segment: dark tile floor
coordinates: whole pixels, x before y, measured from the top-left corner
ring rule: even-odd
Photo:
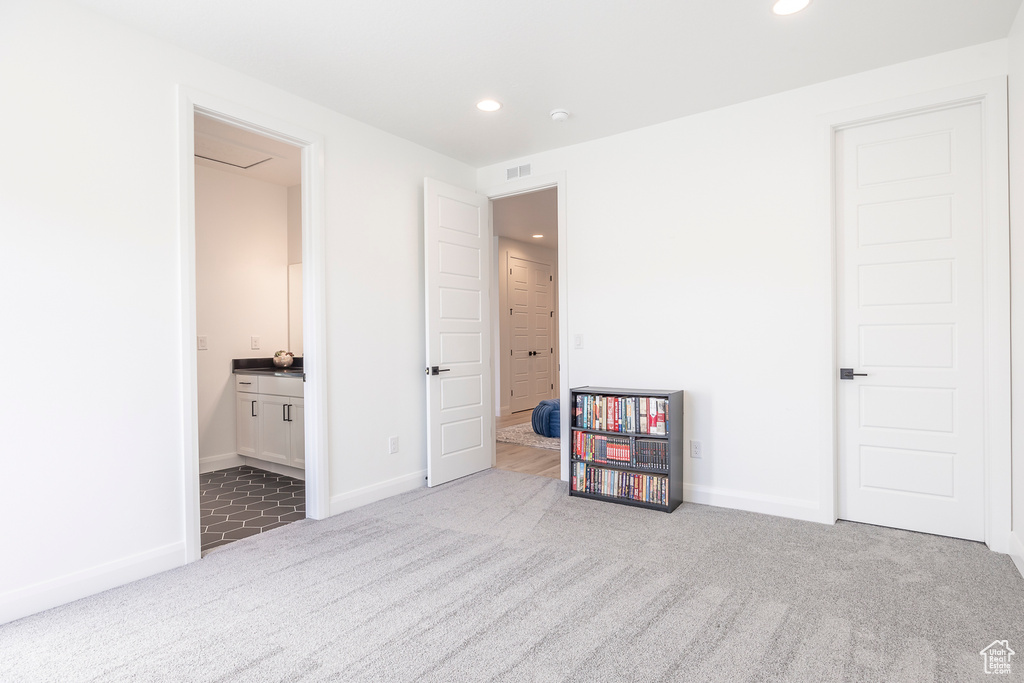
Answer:
[[[200,475],[201,539],[201,550],[205,552],[222,545],[305,518],[305,488],[304,481],[247,466],[241,466]]]

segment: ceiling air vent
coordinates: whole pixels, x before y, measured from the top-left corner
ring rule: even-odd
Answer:
[[[521,166],[506,168],[506,180],[511,180],[531,175],[531,164],[526,164]]]

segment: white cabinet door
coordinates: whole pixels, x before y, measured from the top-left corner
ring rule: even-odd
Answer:
[[[287,413],[286,405],[296,400],[289,397],[259,394],[258,398],[259,442],[259,452],[256,457],[263,460],[285,464],[289,464],[289,453],[291,444],[290,423],[286,421]]]
[[[303,399],[299,398],[290,398],[287,413],[289,419],[290,441],[290,464],[295,467],[300,468],[304,468],[304,412]]]
[[[254,394],[243,393],[239,392],[236,396],[236,451],[238,455],[253,457],[257,456],[258,424],[258,396]]]

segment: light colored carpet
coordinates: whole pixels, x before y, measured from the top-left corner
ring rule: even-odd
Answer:
[[[547,437],[536,434],[533,430],[531,423],[527,422],[506,427],[496,430],[496,440],[500,442],[557,451],[560,447],[560,439]]]
[[[873,682],[984,681],[980,650],[998,638],[1024,654],[1024,583],[1008,557],[990,552],[981,544],[849,523],[828,526],[689,504],[669,514],[568,497],[564,482],[493,469],[434,489],[421,489],[319,522],[303,521],[225,546],[191,565],[0,627],[0,681],[444,681],[516,681]],[[1014,673],[998,680],[1020,680],[1024,663],[1013,661]]]

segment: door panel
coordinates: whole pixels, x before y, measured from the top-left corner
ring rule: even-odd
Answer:
[[[490,231],[487,199],[472,192],[426,178],[424,188],[425,223],[424,233],[426,310],[427,408],[427,485],[434,486],[491,467],[494,459],[493,396],[491,387],[490,296]],[[430,374],[430,367],[438,367],[439,375]]]
[[[511,318],[511,349],[512,353],[510,411],[515,412],[532,409],[542,400],[552,397],[552,295],[553,287],[550,265],[509,256],[508,293]]]
[[[260,451],[258,458],[289,465],[290,437],[289,423],[285,421],[286,411],[285,405],[296,399],[290,397],[267,395],[260,394],[258,401],[258,413],[260,440]]]
[[[291,398],[289,401],[290,407],[288,411],[288,415],[290,419],[289,427],[290,431],[289,435],[290,441],[290,460],[292,465],[303,469],[305,464],[304,457],[304,402],[302,398]]]
[[[980,104],[969,104],[846,129],[836,134],[837,312],[839,364],[868,375],[839,382],[839,516],[845,519],[975,540],[984,539],[983,392],[983,208]]]
[[[255,457],[257,453],[256,448],[259,427],[257,413],[258,407],[257,394],[236,393],[236,454],[244,456]]]

